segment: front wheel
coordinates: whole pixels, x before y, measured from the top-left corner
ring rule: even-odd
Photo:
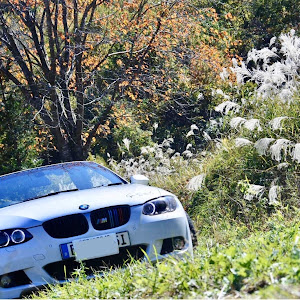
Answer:
[[[192,242],[193,246],[194,247],[198,245],[197,237],[195,227],[193,222],[189,215],[186,212],[186,215],[190,231],[191,235]]]

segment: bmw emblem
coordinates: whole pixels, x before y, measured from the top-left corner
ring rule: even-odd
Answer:
[[[87,210],[89,207],[89,205],[85,204],[81,205],[79,207],[80,210]]]

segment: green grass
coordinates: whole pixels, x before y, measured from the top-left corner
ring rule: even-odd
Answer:
[[[300,223],[296,217],[292,220],[285,220],[280,212],[267,220],[261,229],[250,232],[246,226],[237,227],[229,225],[216,228],[213,235],[199,234],[199,246],[195,249],[194,260],[189,257],[179,260],[172,258],[152,264],[151,263],[133,262],[126,267],[115,271],[106,273],[93,279],[87,280],[82,270],[77,272],[77,280],[62,286],[51,286],[45,291],[39,293],[34,298],[151,298],[188,298],[211,297],[215,298],[227,296],[281,298],[295,298],[299,296],[300,272]]]

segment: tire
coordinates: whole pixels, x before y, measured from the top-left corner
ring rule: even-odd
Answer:
[[[186,215],[190,231],[191,235],[192,243],[193,247],[197,246],[198,244],[197,236],[194,224],[192,220],[188,214],[186,212]]]

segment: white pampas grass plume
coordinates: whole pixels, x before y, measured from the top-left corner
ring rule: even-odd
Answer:
[[[190,130],[186,135],[186,137],[190,137],[190,136],[194,135],[194,134],[193,130]]]
[[[221,89],[217,89],[216,91],[215,89],[215,93],[218,95],[224,96],[222,97],[226,100],[229,100],[230,98],[230,96],[226,95]]]
[[[263,63],[266,64],[270,63],[271,59],[271,58],[275,58],[279,56],[274,52],[271,50],[267,48],[262,48],[264,49],[256,50],[258,49],[253,49],[248,52],[247,58],[247,62],[254,61],[256,64],[259,59],[263,60]]]
[[[251,141],[245,138],[236,138],[235,141],[235,145],[238,147],[242,147],[244,146],[253,144]]]
[[[251,201],[254,197],[259,198],[261,198],[265,190],[265,188],[264,186],[251,184],[247,192],[244,196],[244,199]]]
[[[193,157],[193,154],[190,150],[186,150],[182,152],[182,155],[187,158],[189,159]]]
[[[187,189],[191,191],[195,191],[199,190],[202,186],[204,182],[206,174],[202,173],[202,174],[196,176],[191,179],[190,180],[188,184],[187,185]]]
[[[294,99],[294,95],[297,91],[297,89],[293,84],[292,82],[287,82],[289,83],[285,84],[285,88],[282,89],[278,95],[280,99],[283,103],[288,103],[288,104],[292,103]]]
[[[167,138],[166,140],[165,138],[161,144],[162,147],[166,147],[167,148],[171,147],[171,144],[174,143],[174,139],[172,138]]]
[[[167,148],[167,149],[166,153],[170,155],[174,153],[175,151],[175,150],[171,148]]]
[[[195,134],[194,131],[195,130],[199,130],[198,126],[196,124],[192,124],[190,128],[190,131],[186,134],[186,138],[187,137],[191,136]]]
[[[141,154],[143,155],[144,154],[148,154],[149,153],[147,147],[141,147]]]
[[[236,103],[231,101],[226,101],[222,103],[215,107],[215,111],[222,113],[226,115],[232,110],[233,112],[237,112],[241,106]]]
[[[181,156],[179,152],[178,152],[174,153],[174,154],[171,158],[172,160],[176,160],[177,159]]]
[[[204,100],[204,96],[203,93],[199,93],[198,97],[196,98],[199,100]]]
[[[218,127],[218,122],[215,120],[209,120],[210,124],[210,128],[211,127],[215,128]]]
[[[283,116],[281,117],[277,117],[271,120],[269,123],[272,129],[275,130],[282,129],[281,124],[282,120],[289,118],[287,116]]]
[[[275,43],[276,39],[276,37],[273,37],[270,39],[269,46],[270,47]]]
[[[283,53],[293,61],[300,63],[299,62],[299,57],[300,43],[300,39],[296,34],[295,36],[295,31],[293,28],[289,33],[285,34],[281,34],[279,38],[280,41],[282,46],[281,48],[281,52]]]
[[[272,158],[279,162],[281,160],[282,156],[282,151],[285,156],[286,156],[288,147],[291,146],[292,142],[290,140],[284,139],[278,139],[270,148],[269,150],[271,154]]]
[[[269,205],[277,205],[280,203],[277,201],[280,191],[280,186],[276,185],[274,185],[270,188],[268,196],[269,200]]]
[[[260,132],[262,130],[260,124],[260,120],[256,119],[250,119],[243,123],[243,126],[248,129],[248,130],[253,131],[257,128]]]
[[[300,38],[293,29],[288,34],[281,34],[278,40],[278,49],[275,47],[271,48],[274,44],[276,38],[271,38],[269,45],[271,49],[265,48],[259,50],[255,49],[249,51],[246,63],[253,62],[250,69],[244,62],[238,63],[236,59],[233,59],[233,68],[230,69],[236,74],[237,84],[244,84],[247,78],[256,83],[258,87],[256,91],[256,95],[265,99],[274,95],[278,95],[278,98],[283,102],[291,103],[294,99],[293,94],[298,90],[299,84],[300,51]],[[278,57],[284,57],[280,61]]]
[[[125,138],[122,140],[127,150],[129,151],[129,147],[131,142],[128,138]]]
[[[288,167],[289,165],[289,163],[288,163],[284,162],[286,163],[281,163],[277,165],[277,169],[280,170],[281,170]]]
[[[292,151],[292,158],[293,160],[298,162],[299,164],[300,162],[300,143],[299,143],[295,144],[295,145]]]
[[[230,125],[231,127],[236,129],[246,122],[247,120],[241,117],[234,117],[236,118],[232,118],[230,122]]]
[[[220,74],[221,79],[224,81],[226,81],[228,79],[229,75],[229,73],[226,68],[223,68],[223,70]]]
[[[212,139],[209,135],[209,134],[204,131],[203,134],[204,139],[207,141],[211,141]]]
[[[237,60],[234,58],[232,59],[233,67],[229,68],[236,74],[236,79],[238,84],[242,84],[244,83],[244,79],[253,77],[252,76],[252,73],[247,68],[244,62],[241,62],[239,67]]]
[[[269,145],[269,144],[275,140],[274,138],[262,138],[255,142],[254,146],[259,154],[262,155],[266,155]]]

